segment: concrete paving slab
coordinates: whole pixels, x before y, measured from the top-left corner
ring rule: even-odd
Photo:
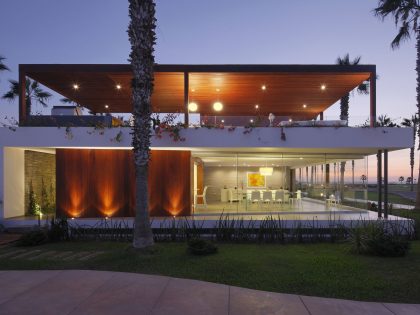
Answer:
[[[4,258],[11,257],[11,256],[26,252],[26,250],[22,249],[18,250],[12,250],[5,252],[1,252],[0,254],[0,258]]]
[[[37,255],[42,252],[40,251],[42,250],[30,250],[32,251],[27,251],[21,254],[11,257],[12,260],[24,258],[28,258],[26,257],[33,255]]]
[[[56,254],[58,252],[56,251],[45,251],[43,252],[42,252],[38,255],[33,256],[28,259],[29,260],[35,260],[43,258],[50,258],[51,256]]]
[[[113,276],[113,273],[108,272],[75,270],[73,271],[63,271],[37,286],[35,286],[16,297],[2,304],[0,308],[0,315],[6,314],[9,315],[18,314],[45,315],[68,314],[76,307],[87,298],[100,286]]]
[[[420,305],[418,304],[408,304],[390,303],[384,303],[384,305],[396,315],[419,315],[420,313]]]
[[[301,296],[303,302],[308,309],[311,315],[370,315],[395,315],[390,311],[384,306],[380,303],[370,302],[363,302],[347,300],[313,297],[305,296]]]
[[[237,287],[230,287],[229,315],[264,315],[268,314],[277,315],[310,315],[303,304],[298,295],[285,294],[261,291]]]
[[[85,301],[73,310],[71,314],[83,315],[96,314],[106,315],[117,314],[151,314],[152,309],[168,283],[169,279],[168,277],[146,275],[125,273],[114,273],[113,277],[107,281]]]
[[[229,291],[229,287],[225,285],[199,281],[173,278],[169,282],[166,288],[157,302],[153,310],[153,314],[160,315],[165,315],[169,314],[174,315],[206,315],[215,314],[219,315],[228,314]]]
[[[62,271],[5,271],[0,273],[0,313],[3,306],[1,304],[6,302],[32,288],[37,286],[49,279],[57,275]]]

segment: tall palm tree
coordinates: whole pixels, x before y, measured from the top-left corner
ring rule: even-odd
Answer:
[[[48,99],[52,96],[49,92],[42,90],[38,82],[34,80],[26,79],[26,112],[29,117],[31,113],[31,108],[33,103],[39,103],[44,107],[48,107],[47,103]],[[9,80],[10,84],[9,91],[2,96],[2,98],[7,100],[12,101],[19,97],[19,82],[13,80]]]
[[[350,93],[346,93],[340,100],[340,120],[345,120],[348,126],[349,112],[349,107]],[[352,60],[351,60],[348,52],[343,58],[339,57],[335,60],[337,65],[347,65],[345,66],[358,65],[361,60],[361,56],[358,56]],[[344,178],[346,162],[344,161],[340,163],[340,195],[342,201],[344,198]],[[359,94],[369,94],[369,82],[367,81],[360,84],[356,89]]]
[[[345,94],[340,100],[340,119],[342,120],[346,120],[348,124],[349,112],[349,105],[350,93]],[[358,56],[352,60],[350,60],[350,57],[348,53],[343,57],[344,58],[338,57],[336,60],[336,64],[339,65],[347,65],[345,66],[353,65],[357,65],[359,64],[361,60],[361,56]],[[366,81],[362,83],[356,89],[359,94],[369,94],[369,81]]]
[[[154,0],[129,0],[129,13],[130,21],[128,29],[129,40],[131,45],[131,51],[129,60],[131,64],[133,73],[132,86],[133,114],[134,123],[132,129],[132,141],[134,156],[136,183],[136,200],[135,211],[136,211],[134,228],[133,243],[133,248],[146,248],[153,245],[153,236],[150,224],[149,214],[148,191],[148,181],[151,135],[151,97],[154,85],[154,47],[156,40],[156,30],[155,5]]]
[[[419,122],[419,119],[417,115],[414,115],[410,118],[404,118],[401,124],[402,126],[409,127],[413,128],[413,145],[410,149],[410,163],[411,173],[410,190],[413,191],[414,185],[414,181],[412,180],[414,175],[414,164],[415,154],[414,154],[417,135],[417,130]]]
[[[3,60],[7,59],[6,58],[0,55],[0,72],[3,71],[10,71],[10,69],[4,64]]]
[[[417,103],[417,114],[420,118],[420,25],[419,27],[418,22],[420,11],[420,5],[418,0],[379,0],[377,8],[374,9],[374,14],[383,20],[390,15],[394,18],[395,24],[399,29],[397,34],[391,43],[391,47],[394,49],[398,48],[402,42],[408,40],[412,34],[416,36],[416,48],[417,52],[416,57],[417,88],[416,86],[417,95],[416,99]],[[420,185],[417,185],[416,201],[415,208],[416,209],[420,210]],[[418,137],[420,134],[420,128],[418,128]],[[419,169],[419,178],[420,176],[420,167]]]

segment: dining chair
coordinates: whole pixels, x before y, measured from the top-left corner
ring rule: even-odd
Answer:
[[[272,196],[272,192],[270,191],[263,191],[263,195],[262,200],[264,204],[266,204],[270,205],[272,202],[273,201]]]
[[[274,203],[277,204],[277,203],[281,205],[283,205],[284,197],[284,191],[282,190],[276,190],[275,193],[274,199]]]
[[[199,195],[197,194],[195,195],[194,202],[195,206],[199,205],[198,204],[197,201],[198,203],[198,198],[202,198],[203,200],[203,205],[206,209],[207,208],[207,204],[206,197],[208,186],[205,186],[203,190],[203,193]]]
[[[260,191],[256,190],[253,190],[251,193],[251,200],[250,198],[251,203],[258,203],[259,206],[261,203],[261,196]]]

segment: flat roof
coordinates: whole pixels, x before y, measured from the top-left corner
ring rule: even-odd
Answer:
[[[170,65],[156,64],[155,69],[155,84],[152,99],[153,112],[184,112],[184,74],[188,72],[189,82],[189,102],[197,102],[199,113],[203,115],[222,115],[227,116],[256,115],[255,105],[258,105],[258,112],[265,115],[271,113],[280,116],[296,116],[306,120],[314,118],[356,87],[376,73],[376,65],[356,65],[352,66],[332,65]],[[20,72],[62,95],[95,112],[108,112],[115,113],[132,112],[131,89],[132,70],[130,64],[22,64],[19,68]],[[213,105],[217,100],[223,104],[223,111],[214,112]],[[74,89],[74,84],[78,84],[78,89]]]

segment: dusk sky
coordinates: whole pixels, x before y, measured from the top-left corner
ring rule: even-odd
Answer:
[[[348,52],[352,58],[360,55],[364,64],[376,64],[379,77],[377,84],[377,114],[386,114],[398,122],[403,117],[410,117],[416,110],[415,95],[416,89],[414,40],[406,42],[397,50],[392,50],[389,46],[397,31],[392,19],[382,22],[371,13],[378,1],[354,0],[327,0],[307,1],[259,0],[157,0],[157,31],[156,62],[171,64],[183,63],[190,64],[330,64],[335,63],[336,58]],[[9,78],[17,79],[18,63],[127,63],[129,44],[126,31],[128,23],[128,0],[76,0],[68,1],[46,0],[2,0],[0,6],[2,17],[0,21],[0,54],[7,58],[5,62],[12,71],[0,74],[0,94],[6,93]],[[392,180],[399,176],[409,177],[409,162],[407,150],[390,154]],[[350,114],[353,122],[365,121],[369,112],[369,97],[354,95],[350,101]],[[3,116],[17,116],[17,105],[0,99],[0,110]],[[340,106],[336,104],[325,113],[326,117],[337,118]]]

